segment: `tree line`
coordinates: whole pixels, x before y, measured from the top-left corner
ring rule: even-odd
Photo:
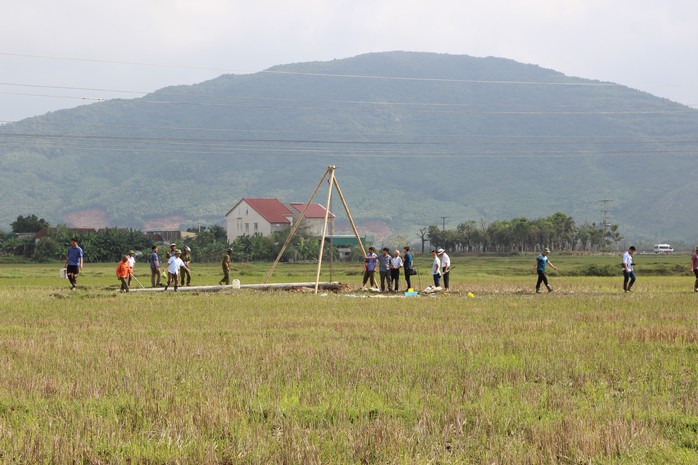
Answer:
[[[83,250],[85,262],[116,262],[131,249],[146,260],[150,254],[154,238],[140,230],[119,228],[106,228],[96,231],[80,232],[63,225],[53,227],[45,220],[32,215],[26,217],[20,216],[11,224],[12,233],[0,232],[0,255],[14,259],[39,262],[61,261],[65,259],[71,238],[75,237]],[[186,237],[176,242],[179,249],[187,246],[192,249],[193,259],[199,262],[217,262],[221,260],[227,248],[233,248],[233,259],[237,261],[275,260],[291,229],[274,233],[266,238],[260,234],[240,236],[232,243],[228,242],[225,229],[217,224],[205,227],[188,230],[197,233],[191,237]],[[310,260],[317,259],[320,248],[320,240],[309,235],[301,228],[293,237],[281,259],[288,261]],[[167,247],[160,248],[160,255],[162,260]],[[33,235],[40,231],[46,231],[38,239]]]
[[[423,252],[426,242],[457,253],[500,253],[498,254],[533,252],[549,247],[557,251],[604,251],[612,245],[617,245],[623,238],[616,224],[600,227],[594,223],[586,222],[577,226],[573,218],[561,212],[557,212],[547,217],[536,219],[520,217],[509,220],[498,220],[488,224],[471,220],[458,224],[455,230],[441,229],[435,225],[420,229],[419,235]]]
[[[455,229],[441,229],[435,225],[420,229],[419,234],[423,253],[427,242],[434,246],[443,247],[454,253],[493,253],[500,254],[534,252],[548,246],[557,251],[603,251],[623,240],[616,224],[601,228],[595,224],[586,222],[577,226],[573,218],[561,212],[557,212],[547,217],[536,219],[520,217],[509,220],[497,220],[488,224],[471,220],[458,224]],[[147,258],[154,239],[140,230],[132,229],[106,228],[95,232],[79,233],[65,226],[50,227],[46,220],[30,215],[26,217],[20,216],[12,224],[12,233],[0,232],[0,255],[38,262],[57,261],[64,260],[71,237],[77,237],[82,248],[87,262],[116,262],[130,250],[138,251]],[[199,262],[219,262],[228,246],[233,249],[233,259],[237,261],[274,260],[278,255],[291,229],[276,232],[266,237],[259,234],[239,236],[233,243],[228,243],[225,229],[217,224],[191,230],[197,235],[179,240],[177,245],[180,249],[188,245],[192,250],[193,259]],[[301,229],[294,235],[281,260],[288,261],[314,260],[318,258],[321,240],[308,234]],[[30,233],[47,230],[43,238],[35,239]],[[352,251],[351,259],[361,256],[356,246]]]

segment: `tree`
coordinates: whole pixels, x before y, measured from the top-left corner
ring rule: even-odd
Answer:
[[[428,229],[426,228],[420,228],[419,230],[418,237],[420,238],[421,244],[421,253],[423,254],[425,251],[425,243],[429,240],[428,237]]]
[[[33,214],[26,217],[21,216],[21,215],[17,217],[16,221],[12,222],[11,225],[12,231],[17,234],[18,233],[34,233],[46,228],[50,226],[46,219],[40,218]]]

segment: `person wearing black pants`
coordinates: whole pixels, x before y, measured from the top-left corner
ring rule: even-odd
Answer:
[[[410,251],[410,247],[405,245],[404,249],[403,260],[403,264],[404,274],[408,290],[412,288],[411,281],[411,273],[413,266],[413,256]]]
[[[397,292],[399,287],[400,270],[403,266],[403,262],[400,256],[400,252],[396,249],[390,261],[390,266],[391,284],[395,292]]]
[[[543,252],[538,256],[536,260],[536,264],[534,268],[538,274],[538,279],[536,285],[536,293],[540,292],[541,283],[544,283],[548,291],[548,292],[552,292],[553,289],[549,286],[546,273],[546,265],[549,264],[553,269],[557,270],[553,263],[548,260],[548,256],[550,252],[549,248],[545,248]]]

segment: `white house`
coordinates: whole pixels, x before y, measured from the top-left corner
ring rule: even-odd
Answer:
[[[295,203],[285,204],[274,198],[243,198],[226,214],[227,238],[229,242],[233,242],[237,237],[244,235],[251,235],[258,233],[264,236],[269,236],[274,232],[289,228],[300,218],[300,214],[305,206],[305,203]],[[313,235],[321,235],[326,210],[322,205],[314,203],[307,207],[302,224],[306,231]],[[333,233],[333,223],[334,215],[330,212],[328,218],[328,235]]]

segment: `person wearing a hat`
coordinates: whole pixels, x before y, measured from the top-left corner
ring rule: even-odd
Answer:
[[[221,281],[219,281],[219,285],[224,285],[222,284],[229,285],[230,283],[230,269],[232,252],[232,248],[227,248],[224,256],[221,263],[222,267],[223,275],[224,275]]]
[[[437,251],[441,261],[441,266],[442,272],[444,293],[448,293],[449,289],[449,281],[451,265],[450,262],[450,258],[443,248],[439,248]]]
[[[130,287],[133,275],[136,260],[134,256],[135,251],[131,250],[130,249],[127,255],[128,259],[128,264],[130,268],[130,272],[128,278],[128,283],[129,287]]]
[[[166,285],[163,289],[166,291],[171,282],[174,287],[174,291],[177,291],[178,285],[178,276],[180,268],[186,268],[186,266],[180,257],[182,252],[178,249],[174,250],[175,255],[168,260],[168,280]]]
[[[185,285],[185,279],[186,281],[186,286],[190,286],[191,280],[190,266],[191,256],[191,251],[190,247],[186,246],[183,250],[181,257],[182,260],[186,266],[181,269],[181,274],[180,279],[181,277],[180,285],[183,286]]]
[[[691,258],[691,268],[693,271],[695,275],[696,279],[694,285],[694,292],[698,292],[698,246],[697,246]]]
[[[541,254],[537,257],[535,265],[531,272],[536,269],[538,275],[538,279],[536,285],[536,293],[540,293],[540,287],[541,283],[544,283],[549,293],[553,291],[553,290],[549,284],[546,273],[546,265],[549,264],[553,269],[557,270],[553,263],[549,261],[548,256],[550,253],[550,249],[546,247]]]
[[[172,257],[176,256],[175,255],[176,245],[176,243],[171,243],[169,248],[166,254],[165,258],[168,260]]]
[[[129,265],[129,255],[124,255],[121,260],[118,264],[116,270],[116,275],[119,280],[121,284],[120,292],[129,292],[129,284],[131,272],[131,269]]]

